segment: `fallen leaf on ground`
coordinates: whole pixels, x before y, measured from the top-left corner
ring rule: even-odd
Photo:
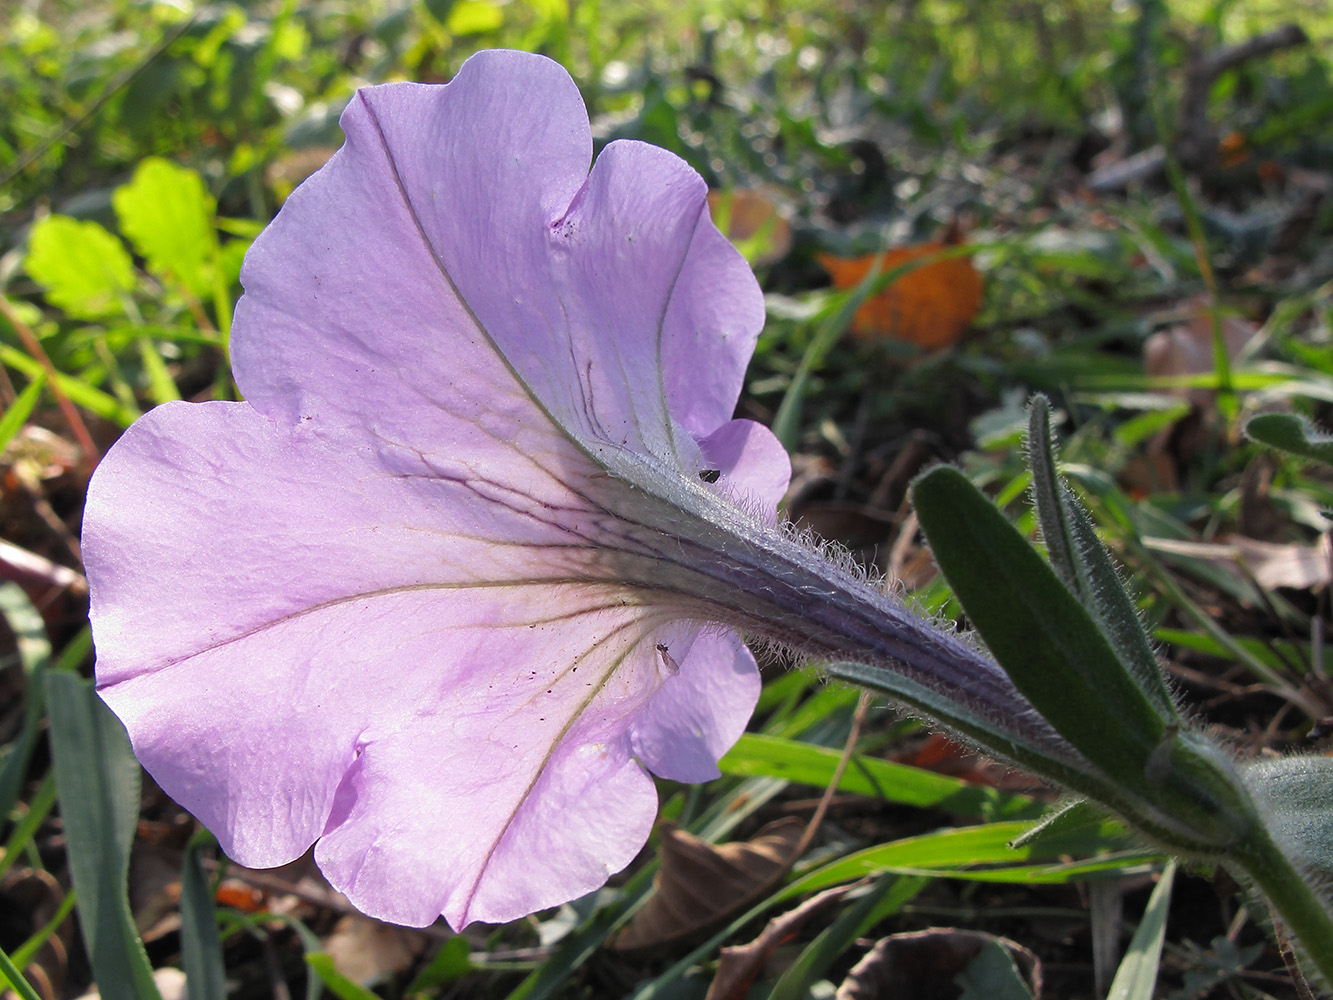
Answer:
[[[758,937],[744,945],[722,949],[716,974],[704,1000],[744,1000],[766,961],[779,946],[794,937],[810,919],[839,901],[854,886],[846,885],[827,890],[813,897],[791,910],[772,919]]]
[[[324,951],[332,957],[334,964],[343,975],[362,986],[370,986],[407,969],[424,949],[426,941],[422,935],[408,929],[359,916],[348,915],[341,918],[324,944]]]
[[[1186,304],[1186,320],[1153,334],[1145,341],[1143,350],[1145,371],[1150,376],[1184,376],[1212,373],[1215,367],[1213,348],[1213,319],[1208,301],[1204,298],[1195,298]],[[1225,315],[1220,322],[1228,357],[1234,361],[1257,330],[1259,325],[1242,317]],[[1211,390],[1181,387],[1170,391],[1189,398],[1196,406],[1208,406],[1213,394]]]
[[[925,243],[920,245],[891,249],[882,254],[881,274],[922,259],[925,263],[903,273],[882,290],[865,301],[855,314],[852,323],[853,333],[866,338],[886,337],[915,344],[929,351],[953,345],[977,314],[983,295],[982,279],[968,256],[928,260],[950,249],[943,243]],[[870,274],[879,255],[874,254],[850,259],[824,254],[817,259],[829,273],[837,289],[855,288]]]
[[[791,817],[765,826],[749,841],[713,845],[668,822],[659,826],[661,868],[655,880],[656,894],[609,944],[611,950],[636,951],[667,946],[708,930],[754,901],[775,886],[796,859],[795,855],[806,824]]]
[[[1040,961],[1033,952],[1010,940],[982,932],[944,928],[936,928],[917,932],[899,934],[881,939],[851,970],[835,994],[835,1000],[879,1000],[886,997],[901,997],[907,1000],[956,1000],[961,991],[954,981],[988,944],[997,943],[1008,952],[1035,997],[1041,996],[1042,980]]]
[[[1321,535],[1317,541],[1308,545],[1296,543],[1275,543],[1239,536],[1224,536],[1213,542],[1196,542],[1184,540],[1145,537],[1143,541],[1150,550],[1203,560],[1244,577],[1240,570],[1242,565],[1258,585],[1265,589],[1287,588],[1316,590],[1328,584],[1332,575],[1329,535]]]

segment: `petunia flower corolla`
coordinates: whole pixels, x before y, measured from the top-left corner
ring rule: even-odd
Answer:
[[[106,457],[90,485],[84,533],[100,694],[127,726],[139,759],[162,787],[211,829],[228,855],[246,866],[278,866],[314,847],[329,882],[368,914],[411,925],[507,920],[588,893],[635,857],[657,809],[651,774],[682,781],[706,781],[745,726],[759,691],[757,667],[736,629],[750,630],[814,653],[907,665],[908,675],[1000,719],[1033,714],[999,669],[950,637],[927,630],[877,592],[775,531],[775,508],[790,475],[785,452],[761,425],[730,419],[764,315],[760,291],[742,259],[710,223],[702,179],[674,155],[638,142],[612,142],[592,166],[589,121],[574,83],[558,65],[535,55],[493,51],[472,57],[447,87],[397,83],[359,91],[342,117],[346,145],[293,195],[247,256],[232,336],[234,373],[246,403],[165,404],[135,423]],[[1068,751],[1035,719],[1036,738]]]

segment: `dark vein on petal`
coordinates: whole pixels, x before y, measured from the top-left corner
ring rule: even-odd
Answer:
[[[623,663],[639,648],[645,636],[657,627],[657,623],[647,625],[653,618],[647,616],[622,623],[579,654],[573,665],[585,660],[613,638],[634,629],[643,628],[644,636],[626,646],[622,654],[614,658],[587,695],[569,714],[538,765],[534,769],[527,786],[516,799],[514,807],[487,851],[464,901],[463,916],[466,921],[474,900],[493,858],[522,809],[528,803],[537,784],[545,773],[555,753],[560,749],[573,726],[590,706]]]

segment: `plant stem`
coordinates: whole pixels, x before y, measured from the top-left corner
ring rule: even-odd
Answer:
[[[1305,974],[1319,977],[1314,985],[1323,992],[1333,986],[1333,914],[1302,874],[1261,825],[1257,826],[1253,835],[1231,852],[1231,863],[1243,872],[1266,897],[1283,927],[1274,928],[1280,941],[1284,930],[1294,937]]]

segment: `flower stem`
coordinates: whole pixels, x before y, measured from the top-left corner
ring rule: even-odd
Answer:
[[[1333,986],[1333,913],[1307,880],[1261,825],[1257,825],[1253,835],[1231,851],[1231,863],[1248,877],[1269,901],[1281,926],[1275,929],[1280,940],[1287,936],[1294,937],[1305,975],[1318,977],[1315,984],[1322,992]]]

